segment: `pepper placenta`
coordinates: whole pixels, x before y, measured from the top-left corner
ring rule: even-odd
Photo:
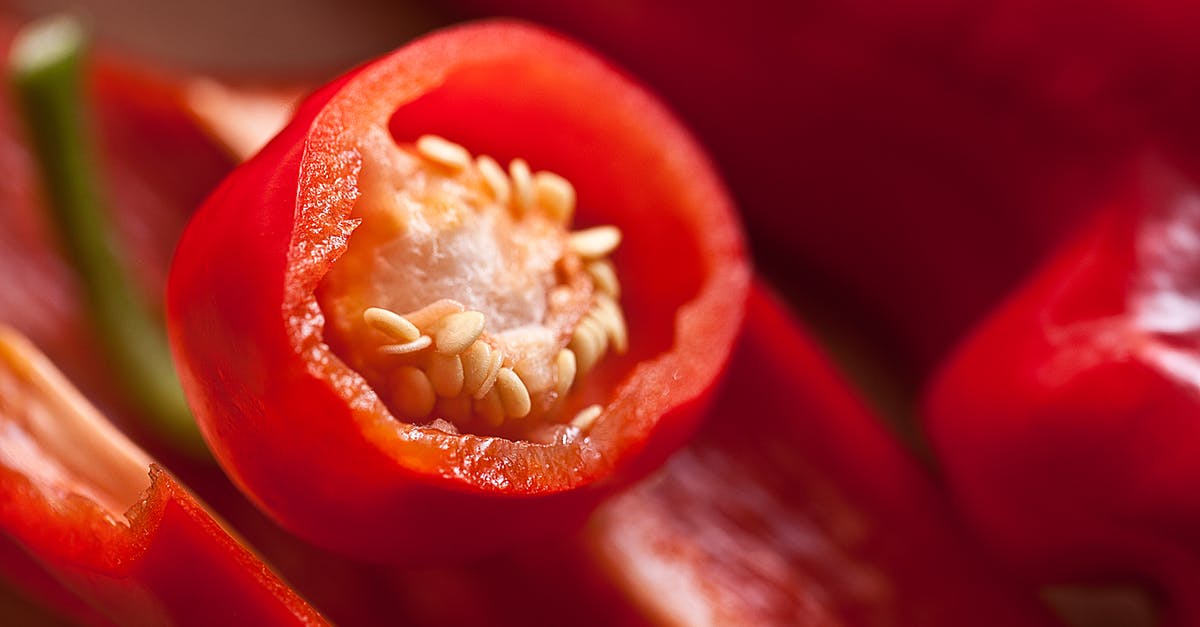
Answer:
[[[283,525],[318,544],[376,560],[402,560],[474,552],[568,528],[610,491],[655,467],[690,433],[728,356],[740,320],[749,272],[730,201],[698,146],[660,104],[601,60],[555,35],[517,23],[493,22],[455,28],[427,37],[335,81],[302,104],[293,123],[219,187],[190,224],[179,247],[167,291],[171,340],[186,391],[216,457],[238,484]]]
[[[1103,216],[1052,261],[971,337],[947,364],[929,393],[926,419],[931,439],[961,503],[1000,557],[1039,583],[1078,584],[1101,582],[1142,586],[1149,596],[1166,595],[1165,612],[1179,624],[1198,624],[1200,613],[1193,587],[1200,578],[1200,506],[1195,489],[1200,479],[1200,443],[1197,324],[1200,307],[1200,191],[1193,178],[1156,158],[1139,165],[1126,192],[1111,199]]]
[[[266,625],[318,625],[325,621],[251,552],[239,544],[184,487],[108,424],[25,338],[6,328],[0,330],[0,419],[4,454],[0,462],[0,520],[7,542],[19,547],[21,553],[8,553],[3,565],[36,568],[53,578],[37,584],[41,595],[71,593],[87,604],[88,611],[72,610],[77,617],[89,617],[91,611],[118,624],[213,625],[232,621]]]

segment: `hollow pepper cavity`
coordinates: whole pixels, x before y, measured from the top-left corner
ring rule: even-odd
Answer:
[[[728,357],[742,314],[749,272],[731,203],[704,155],[678,122],[651,96],[590,53],[554,35],[519,23],[487,22],[438,32],[343,77],[309,97],[290,126],[220,186],[189,225],[178,249],[167,290],[170,335],[185,389],[216,457],[240,486],[289,530],[324,546],[376,560],[410,560],[484,551],[571,527],[608,492],[655,467],[690,434]]]

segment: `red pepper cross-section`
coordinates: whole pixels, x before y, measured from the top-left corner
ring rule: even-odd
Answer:
[[[241,487],[288,529],[324,546],[377,560],[400,560],[478,551],[568,527],[613,489],[657,466],[690,433],[728,357],[742,314],[749,272],[731,203],[706,158],[683,128],[656,100],[594,55],[554,35],[517,23],[489,22],[436,33],[347,75],[310,97],[287,129],[218,188],[184,233],[168,285],[168,315],[173,348],[190,402],[219,461]],[[427,415],[413,384],[385,392],[349,365],[358,349],[353,335],[331,339],[331,315],[319,300],[327,278],[369,225],[355,216],[366,200],[372,138],[382,134],[398,145],[434,134],[505,162],[518,159],[567,178],[578,194],[575,228],[614,224],[624,236],[611,260],[621,281],[620,303],[628,323],[628,352],[601,359],[564,397],[566,415],[600,405],[600,414],[583,433],[558,422],[555,438],[507,437],[448,426],[437,409],[420,420],[407,420],[396,407]],[[394,285],[387,297],[403,298],[414,285]],[[510,250],[513,242],[497,242],[492,250]]]

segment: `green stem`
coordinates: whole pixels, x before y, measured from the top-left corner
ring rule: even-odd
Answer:
[[[56,17],[29,25],[14,42],[10,59],[14,85],[40,167],[51,219],[83,288],[90,318],[126,394],[146,417],[150,427],[178,447],[194,454],[205,450],[174,371],[161,320],[150,315],[121,258],[100,188],[84,114],[82,76],[85,36],[78,22],[68,17]]]

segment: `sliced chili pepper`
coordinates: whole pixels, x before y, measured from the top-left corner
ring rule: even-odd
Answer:
[[[927,427],[958,497],[999,555],[1041,583],[1095,582],[1143,583],[1168,595],[1182,625],[1200,621],[1194,586],[1200,579],[1200,507],[1195,488],[1200,481],[1197,320],[1200,266],[1200,191],[1195,182],[1157,160],[1144,167],[1128,195],[1114,197],[1105,216],[1067,247],[966,342],[936,380],[928,398]]]
[[[605,504],[590,527],[593,549],[615,580],[656,622],[676,624],[835,625],[919,624],[924,625],[1024,625],[1055,624],[1033,595],[999,575],[956,522],[944,497],[859,399],[776,299],[760,286],[751,294],[744,333],[731,365],[729,379],[703,431],[654,478]]]
[[[205,625],[237,623],[272,625],[324,624],[322,618],[233,537],[178,482],[108,424],[25,339],[6,329],[0,331],[0,419],[3,423],[0,472],[0,525],[7,537],[20,546],[42,569],[98,612],[119,624],[152,624]]]
[[[749,273],[731,204],[695,142],[653,98],[585,50],[530,26],[496,22],[456,28],[428,37],[336,81],[310,98],[282,134],[220,186],[190,224],[179,247],[168,290],[169,329],[185,388],[217,458],[240,486],[287,528],[319,544],[373,559],[402,559],[483,550],[570,527],[607,492],[658,465],[690,432],[728,355],[739,321]]]

